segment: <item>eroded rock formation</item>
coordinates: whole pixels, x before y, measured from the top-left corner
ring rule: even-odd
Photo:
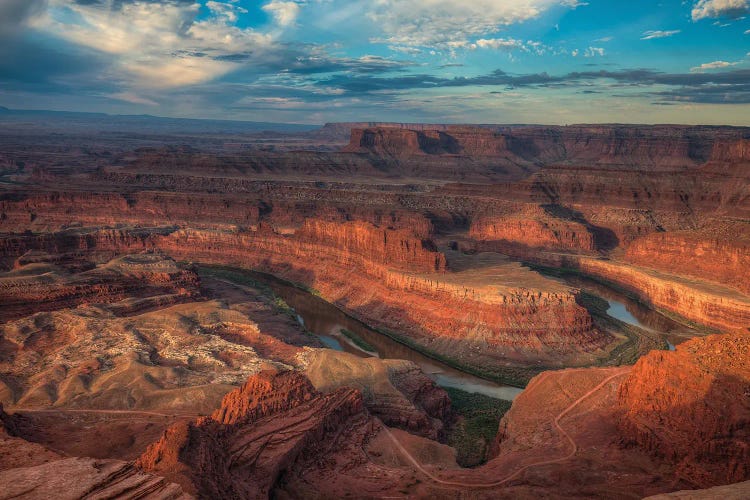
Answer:
[[[361,394],[355,390],[343,388],[326,395],[317,392],[303,375],[293,372],[277,373],[261,372],[224,398],[221,406],[212,416],[169,428],[159,442],[151,446],[137,462],[137,466],[144,470],[163,475],[205,498],[267,498],[271,488],[285,470],[294,466],[301,456],[317,452],[335,443],[343,432],[361,434],[360,440],[374,430],[364,408]]]
[[[653,352],[638,361],[619,390],[619,400],[625,411],[619,423],[624,443],[632,443],[675,465],[677,474],[698,487],[705,487],[747,480],[750,476],[750,366],[750,334],[746,332],[696,339],[680,345],[676,352]]]

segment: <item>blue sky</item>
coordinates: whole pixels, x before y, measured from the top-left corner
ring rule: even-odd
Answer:
[[[0,0],[0,105],[9,107],[311,123],[331,121],[377,121],[507,123],[579,123],[590,122],[750,124],[750,0],[603,1],[599,0],[223,0]]]

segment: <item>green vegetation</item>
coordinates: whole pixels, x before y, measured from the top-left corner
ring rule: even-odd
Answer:
[[[409,337],[400,334],[386,328],[369,326],[372,329],[430,358],[443,363],[453,368],[478,377],[487,380],[506,385],[510,385],[515,387],[524,388],[533,377],[539,373],[552,368],[540,366],[533,367],[496,367],[496,369],[489,369],[484,367],[469,365],[450,357],[445,356],[427,349]],[[356,319],[361,322],[358,318],[353,318]]]
[[[461,466],[468,467],[478,466],[486,462],[489,449],[496,437],[500,420],[511,407],[511,402],[453,388],[444,388],[450,396],[453,410],[459,415],[459,419],[448,431],[447,444],[456,449],[458,462]]]
[[[695,330],[700,333],[708,335],[722,332],[707,326],[697,323],[678,314],[656,306],[645,301],[637,294],[615,283],[595,275],[583,272],[577,269],[565,267],[558,268],[541,265],[528,262],[523,262],[523,264],[533,270],[545,275],[558,277],[573,276],[584,278],[605,286],[647,307],[672,320]]]
[[[542,366],[536,366],[532,368],[512,367],[500,367],[491,370],[483,367],[468,365],[453,358],[430,351],[409,337],[385,328],[372,326],[363,321],[335,304],[328,302],[349,317],[359,322],[365,326],[428,357],[461,371],[490,381],[522,388],[537,374],[550,368]],[[197,269],[207,274],[232,281],[236,283],[267,290],[271,297],[276,297],[269,286],[258,279],[253,278],[254,274],[295,287],[317,296],[325,300],[318,291],[310,287],[269,274],[235,267],[219,265],[200,265]]]
[[[281,297],[277,296],[271,287],[265,283],[252,277],[249,272],[239,269],[225,266],[201,265],[196,267],[199,277],[207,276],[219,279],[223,279],[239,285],[246,286],[257,290],[260,295],[267,298],[276,311],[287,315],[296,321],[296,312]]]
[[[662,336],[655,332],[628,324],[610,316],[607,312],[608,308],[608,303],[598,296],[582,291],[579,297],[579,303],[588,310],[597,327],[605,331],[615,332],[627,338],[612,350],[607,357],[598,361],[597,366],[616,366],[633,364],[642,356],[653,350],[668,350],[668,345]],[[559,277],[572,276],[583,278],[610,288],[648,308],[653,310],[677,323],[690,327],[697,333],[704,334],[716,333],[716,331],[706,326],[697,324],[681,316],[643,301],[637,294],[603,278],[585,273],[573,268],[555,268],[529,263],[523,263],[541,274]]]
[[[350,339],[357,347],[371,353],[377,353],[377,349],[360,337],[355,333],[347,329],[342,328],[340,331],[343,335]]]

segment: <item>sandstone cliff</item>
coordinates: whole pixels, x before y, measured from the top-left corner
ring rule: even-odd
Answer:
[[[293,235],[282,235],[263,225],[257,231],[237,232],[159,228],[150,237],[147,230],[113,230],[80,233],[77,241],[73,234],[34,236],[17,236],[0,251],[10,256],[26,250],[101,252],[106,254],[158,249],[177,259],[230,265],[266,271],[319,290],[323,297],[372,323],[405,333],[428,348],[447,356],[471,356],[487,366],[502,366],[505,360],[543,359],[547,362],[577,362],[590,359],[611,343],[611,338],[594,329],[591,318],[570,289],[542,279],[501,259],[497,262],[488,255],[479,260],[476,268],[461,272],[438,272],[446,267],[444,254],[431,248],[429,243],[402,230],[390,230],[356,222],[337,223],[310,221]],[[518,273],[539,284],[539,288],[518,286]],[[407,304],[395,292],[408,293],[409,300]],[[503,280],[488,279],[493,276],[509,276]]]
[[[373,430],[358,391],[343,388],[327,395],[318,393],[303,375],[293,372],[279,373],[262,372],[247,381],[243,386],[228,394],[220,407],[212,416],[189,423],[179,424],[167,430],[161,440],[150,447],[135,464],[142,469],[162,475],[204,498],[266,498],[279,477],[302,457],[337,441],[344,430],[360,433],[362,439]]]
[[[750,280],[747,275],[750,264],[750,229],[739,223],[731,226],[719,234],[688,232],[670,232],[654,233],[637,239],[628,246],[626,254],[628,260],[637,264],[681,275],[691,276],[732,286],[750,295]]]
[[[66,457],[43,446],[18,437],[15,427],[19,415],[7,415],[0,403],[0,481],[2,498],[21,498],[31,500],[46,500],[50,498],[90,498],[94,499],[115,498],[126,500],[188,500],[194,497],[185,493],[178,485],[167,482],[163,478],[136,470],[132,464],[117,460],[104,460],[82,457]]]
[[[504,244],[514,244],[534,248],[541,248],[549,250],[563,250],[589,252],[596,250],[594,237],[583,224],[575,221],[558,219],[526,216],[521,214],[508,216],[492,216],[482,217],[472,221],[469,231],[469,236],[479,241],[481,250],[490,250],[495,244],[501,252]]]
[[[624,442],[634,444],[661,458],[675,464],[679,475],[699,487],[704,487],[748,480],[750,476],[750,380],[750,334],[746,332],[695,339],[680,345],[675,352],[653,352],[638,361],[620,388],[619,401],[624,410],[620,425]]]

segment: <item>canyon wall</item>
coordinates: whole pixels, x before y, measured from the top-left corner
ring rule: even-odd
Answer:
[[[636,239],[627,247],[626,259],[636,264],[676,274],[696,277],[700,279],[722,283],[735,287],[745,293],[750,295],[750,280],[747,275],[750,265],[750,240],[743,238],[742,228],[730,226],[728,230],[716,235],[690,232],[665,232],[655,233]]]
[[[69,226],[110,226],[131,224],[148,226],[161,225],[181,225],[190,224],[196,227],[223,227],[242,226],[247,227],[257,225],[260,217],[260,206],[257,199],[234,196],[230,194],[156,192],[143,191],[134,193],[108,192],[33,192],[0,198],[0,232],[20,232],[33,228],[37,230],[56,230]]]
[[[408,157],[416,155],[463,155],[471,157],[494,156],[505,156],[509,155],[507,142],[505,137],[487,129],[451,126],[445,130],[431,129],[424,129],[420,130],[399,128],[353,128],[349,145],[343,149],[344,152],[357,153],[370,153],[381,155]]]
[[[52,265],[44,264],[27,264],[7,273],[0,273],[0,301],[3,305],[0,315],[0,320],[7,320],[38,312],[67,308],[89,303],[103,304],[119,302],[133,296],[138,297],[140,302],[130,304],[129,313],[134,312],[154,301],[162,306],[188,300],[198,295],[199,279],[195,273],[179,268],[174,261],[151,255],[135,255],[121,258],[90,270],[74,274]]]
[[[480,243],[479,247],[485,251],[491,249],[494,241],[500,244],[508,243],[551,250],[570,250],[584,252],[591,252],[596,250],[594,237],[583,224],[574,221],[549,218],[545,219],[537,219],[519,214],[508,217],[504,216],[495,217],[489,216],[481,217],[472,221],[468,235]]]
[[[158,249],[177,259],[230,265],[267,271],[314,288],[326,299],[374,324],[407,334],[425,348],[449,357],[474,356],[489,368],[501,366],[507,360],[543,359],[547,362],[569,362],[604,348],[611,340],[593,327],[590,316],[567,288],[546,283],[547,288],[537,289],[486,281],[482,276],[458,278],[452,273],[444,273],[446,256],[433,250],[419,238],[409,237],[403,230],[388,230],[361,223],[346,222],[338,225],[319,221],[311,221],[296,234],[284,236],[263,225],[257,231],[235,232],[166,228],[155,230],[107,230],[91,232],[18,236],[5,240],[0,252],[8,258],[33,250],[66,254],[100,253],[108,257],[118,253]],[[492,266],[482,272],[493,273]],[[365,246],[376,251],[364,252]],[[409,301],[401,300],[405,293]]]
[[[632,294],[653,307],[674,313],[690,321],[722,331],[732,331],[745,330],[750,327],[750,297],[734,288],[716,282],[685,278],[680,276],[613,260],[602,259],[564,254],[537,252],[528,259],[545,266],[575,270],[612,284]]]
[[[641,447],[650,453],[676,465],[677,474],[699,487],[704,487],[750,480],[750,364],[750,334],[744,332],[691,340],[679,346],[676,352],[653,352],[638,361],[619,389],[619,401],[624,411],[619,425],[625,443]]]
[[[635,294],[656,307],[674,312],[695,322],[725,331],[745,330],[750,325],[750,300],[747,296],[727,287],[707,282],[685,280],[677,276],[664,274],[644,268],[624,265],[609,261],[581,258],[578,265],[580,270],[613,283]]]
[[[427,154],[464,154],[468,156],[506,156],[528,161],[536,161],[553,164],[599,165],[609,167],[628,167],[637,169],[697,166],[710,159],[742,159],[746,154],[743,136],[747,132],[742,129],[714,127],[666,126],[590,125],[559,127],[482,125],[484,126],[384,124],[356,124],[341,124],[350,130],[350,143],[343,150],[350,152],[367,152],[400,156]]]
[[[396,230],[376,227],[369,223],[356,221],[343,223],[336,223],[319,220],[308,219],[296,235],[297,240],[328,245],[335,251],[350,252],[385,265],[414,272],[445,272],[446,264],[445,256],[438,252],[432,240],[415,238],[412,232],[406,229]]]

